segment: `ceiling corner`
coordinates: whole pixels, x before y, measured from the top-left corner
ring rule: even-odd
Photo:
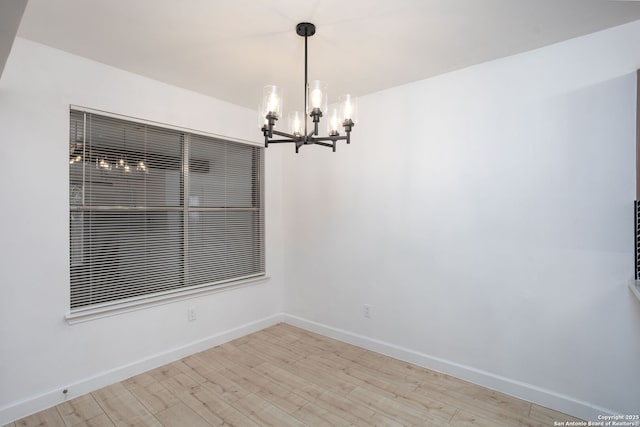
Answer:
[[[0,79],[2,74],[13,44],[19,26],[27,4],[28,0],[0,0]]]

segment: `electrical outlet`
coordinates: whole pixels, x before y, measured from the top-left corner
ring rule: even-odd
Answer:
[[[370,304],[365,304],[363,308],[363,314],[365,318],[371,318],[372,312],[372,308]]]
[[[192,322],[196,320],[196,312],[195,307],[189,307],[188,310],[187,315],[189,323],[190,322]]]

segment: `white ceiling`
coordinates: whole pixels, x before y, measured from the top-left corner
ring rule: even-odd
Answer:
[[[362,95],[593,32],[640,18],[640,2],[595,0],[175,0],[30,0],[18,31],[20,36],[132,72],[251,108],[257,108],[264,84],[277,84],[285,89],[285,107],[302,102],[303,68],[303,39],[294,33],[297,22],[310,21],[317,25],[317,34],[309,39],[309,78],[324,80],[329,86],[330,100],[344,92]]]

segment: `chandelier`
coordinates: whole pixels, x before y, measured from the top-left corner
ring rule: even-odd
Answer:
[[[327,86],[316,80],[309,85],[308,80],[308,63],[307,44],[308,38],[315,34],[315,24],[303,22],[296,25],[296,33],[305,39],[304,84],[304,115],[297,110],[289,114],[289,132],[283,132],[275,129],[276,123],[280,118],[283,112],[283,94],[281,88],[274,85],[264,86],[262,101],[260,109],[260,123],[265,140],[265,148],[274,143],[295,143],[296,154],[301,146],[314,144],[331,148],[335,153],[337,141],[344,140],[349,144],[351,131],[357,121],[357,98],[348,94],[341,96],[337,105],[328,106]],[[328,117],[327,124],[327,136],[318,136],[320,117]],[[313,129],[308,132],[307,123],[307,117],[311,117],[313,122]],[[340,126],[344,127],[344,135],[340,135]],[[274,135],[282,138],[274,140]]]

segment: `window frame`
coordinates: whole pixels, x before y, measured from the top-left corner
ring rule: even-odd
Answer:
[[[186,141],[194,135],[257,147],[260,151],[259,169],[257,178],[262,219],[261,239],[263,247],[262,251],[264,270],[260,273],[254,274],[249,277],[234,278],[203,284],[189,286],[143,295],[75,308],[71,308],[71,280],[69,280],[68,295],[68,303],[69,311],[64,315],[67,323],[72,324],[169,303],[178,300],[214,293],[261,283],[269,279],[267,272],[265,205],[265,158],[264,147],[259,143],[238,138],[230,137],[192,129],[89,108],[71,104],[69,108],[67,118],[74,112],[91,114],[183,133]],[[72,206],[69,201],[69,220],[66,225],[70,227]],[[186,221],[182,226],[183,234],[189,234]],[[71,251],[71,240],[69,227],[67,235],[69,239],[67,247]],[[188,215],[189,206],[185,204],[183,212]],[[183,184],[182,191],[188,191],[188,184]],[[182,154],[188,156],[188,148]],[[188,162],[188,157],[182,160]],[[184,179],[185,172],[182,173]]]

